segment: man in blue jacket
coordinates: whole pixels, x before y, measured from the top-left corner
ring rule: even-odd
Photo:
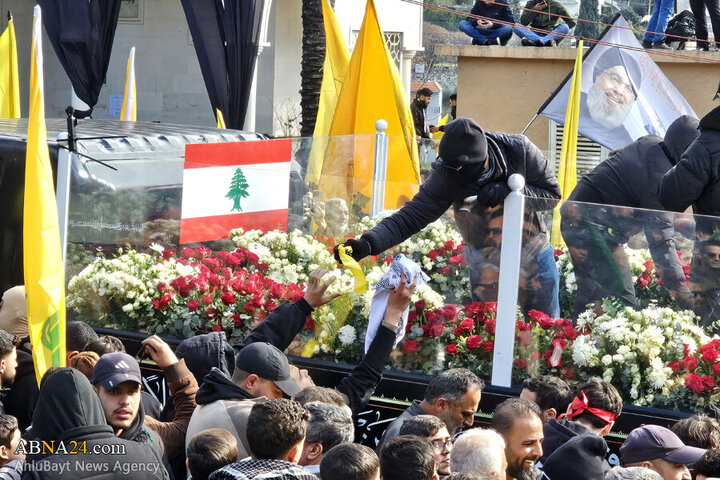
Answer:
[[[473,45],[497,45],[499,40],[500,45],[506,45],[513,33],[513,25],[515,21],[507,0],[476,0],[475,4],[471,10],[470,16],[460,22],[458,26],[459,30],[471,37]],[[484,17],[479,19],[476,17]]]

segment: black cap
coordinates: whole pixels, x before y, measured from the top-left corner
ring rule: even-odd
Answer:
[[[96,364],[93,370],[91,381],[93,385],[99,384],[108,391],[127,381],[132,381],[142,385],[142,379],[139,365],[136,359],[126,353],[120,352],[115,352],[102,355]]]
[[[254,342],[249,345],[244,347],[236,357],[235,367],[249,374],[254,374],[264,379],[270,380],[288,396],[293,397],[301,391],[300,386],[290,377],[290,368],[289,363],[285,354],[269,343],[263,342]]]
[[[657,459],[662,459],[673,463],[690,464],[700,459],[707,450],[694,447],[686,446],[678,436],[669,429],[656,425],[645,425],[631,431],[624,444],[620,447],[620,453],[624,465]]]
[[[483,128],[473,120],[469,118],[460,117],[445,126],[444,133],[439,146],[439,156],[445,164],[451,167],[457,167],[476,164],[483,164],[487,157],[487,141]]]

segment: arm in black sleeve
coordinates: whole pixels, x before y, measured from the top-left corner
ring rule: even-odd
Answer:
[[[695,202],[702,194],[713,175],[712,168],[713,161],[704,146],[696,141],[685,153],[679,163],[665,174],[661,182],[659,193],[660,203],[669,211],[682,212]]]
[[[523,136],[523,146],[525,153],[525,187],[523,193],[526,197],[526,209],[533,211],[546,210],[551,210],[557,205],[558,201],[561,197],[561,191],[558,180],[555,176],[552,166],[548,160],[533,143]]]
[[[676,291],[687,289],[685,285],[685,275],[680,262],[673,237],[675,233],[672,220],[672,214],[650,211],[646,222],[644,230],[650,252],[653,260],[659,269],[664,284],[670,291]]]
[[[241,343],[232,346],[237,353],[244,347],[255,342],[266,342],[271,344],[281,351],[284,351],[303,327],[308,316],[314,310],[303,297],[293,303],[286,303],[279,306],[263,321],[246,336]]]
[[[336,389],[348,396],[353,416],[356,416],[369,400],[381,379],[385,364],[393,346],[396,336],[395,332],[381,324],[365,356],[352,372],[342,380]]]
[[[529,0],[526,4],[521,15],[520,20],[521,24],[526,26],[531,24],[537,14],[538,13],[530,11],[530,9],[534,9],[537,2],[537,0]]]
[[[430,223],[438,219],[452,204],[452,198],[447,195],[461,187],[455,186],[437,171],[433,171],[427,181],[421,185],[418,193],[398,211],[392,215],[384,219],[377,225],[363,234],[361,238],[369,243],[371,247],[370,255],[377,255],[387,249],[400,243],[421,230]]]

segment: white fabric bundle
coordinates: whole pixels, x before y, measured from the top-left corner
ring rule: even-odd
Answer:
[[[430,278],[421,270],[420,266],[402,254],[398,254],[395,258],[389,269],[383,276],[378,283],[375,290],[371,304],[367,331],[365,341],[365,352],[367,352],[385,316],[390,292],[399,287],[401,280],[401,274],[405,275],[407,285],[411,285],[415,281],[417,286],[428,281]],[[395,346],[401,341],[404,336],[409,312],[409,306],[403,312],[401,321],[396,332]]]

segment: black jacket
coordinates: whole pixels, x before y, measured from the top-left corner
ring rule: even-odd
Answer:
[[[416,136],[422,138],[430,138],[430,134],[429,129],[426,123],[426,111],[427,105],[416,97],[410,105],[410,109],[412,114]]]
[[[371,247],[370,254],[376,255],[410,237],[438,218],[452,205],[457,212],[463,205],[463,199],[476,194],[485,184],[478,184],[476,178],[468,178],[451,170],[445,169],[441,161],[435,161],[430,177],[420,187],[418,193],[396,213],[384,219],[376,226],[363,234],[361,238],[367,241]],[[546,227],[535,211],[552,209],[560,198],[561,190],[553,171],[553,166],[533,143],[524,135],[495,132],[486,132],[488,143],[488,150],[494,163],[495,172],[492,181],[506,182],[509,176],[515,173],[522,174],[526,183],[523,193],[526,197],[526,211],[531,211],[528,221],[534,225],[535,236],[546,237]],[[481,230],[487,227],[487,221],[477,222],[474,227],[460,228],[466,243],[475,244],[478,238],[482,239],[488,236]],[[479,232],[471,233],[475,227],[480,228]],[[547,244],[547,239],[543,238],[541,244]]]
[[[499,20],[504,22],[508,22],[511,27],[515,21],[513,14],[508,4],[507,0],[497,0],[497,3],[487,4],[481,0],[477,0],[471,10],[470,14],[491,19]],[[467,17],[467,21],[477,28],[478,18]],[[495,29],[500,27],[504,24],[499,23],[495,23],[492,28]]]
[[[167,479],[168,475],[154,449],[147,445],[115,437],[112,429],[105,421],[105,415],[99,399],[85,376],[77,370],[67,368],[52,374],[45,382],[39,396],[33,419],[33,437],[46,442],[63,441],[69,449],[73,444],[66,443],[72,441],[87,448],[87,453],[74,455],[59,453],[41,457],[28,456],[26,470],[22,479],[126,479],[131,473],[134,480],[148,480]],[[92,448],[118,449],[124,454],[94,454]],[[146,471],[128,470],[135,465],[141,465]],[[66,468],[62,471],[58,470],[61,466]]]
[[[205,405],[219,400],[242,399],[250,399],[254,398],[251,394],[234,384],[229,377],[217,368],[213,368],[209,374],[205,376],[196,396],[196,403],[199,405]]]
[[[385,364],[394,344],[395,332],[381,325],[366,355],[348,376],[345,376],[335,388],[348,396],[353,415],[357,415],[366,404],[381,379]],[[238,351],[251,343],[260,341],[269,343],[284,352],[303,327],[307,317],[314,309],[302,298],[294,303],[281,305],[275,310],[261,323],[239,344],[233,347]],[[201,394],[205,387],[208,377],[206,377],[196,398],[198,404],[210,403],[207,399],[207,389]],[[212,385],[213,391],[218,391],[220,387],[216,382]],[[224,399],[217,392],[214,399]]]
[[[685,150],[697,136],[697,120],[685,115],[672,123],[664,139],[656,136],[644,136],[616,152],[581,179],[569,197],[569,201],[622,206],[655,211],[633,210],[631,216],[624,215],[608,218],[596,218],[597,222],[609,221],[618,244],[626,243],[630,237],[644,229],[653,259],[663,271],[663,279],[669,288],[676,289],[685,283],[685,276],[676,253],[674,239],[673,215],[659,213],[664,209],[658,197],[658,190],[663,177],[680,159]],[[573,235],[572,231],[563,230],[563,235]],[[585,236],[588,232],[576,232]],[[601,216],[609,217],[609,213]]]
[[[26,430],[31,424],[33,414],[39,393],[31,351],[31,346],[28,336],[17,348],[17,359],[18,365],[15,379],[10,389],[2,400],[6,413],[16,417],[21,432]]]
[[[540,462],[544,462],[549,456],[568,441],[576,436],[591,433],[588,428],[581,424],[564,419],[558,420],[551,418],[543,427],[544,438],[543,443],[543,455],[540,459]]]
[[[672,211],[681,212],[692,204],[695,214],[699,215],[720,216],[720,148],[720,107],[716,107],[699,122],[700,135],[685,152],[678,164],[663,177],[660,189],[660,202],[667,209]],[[709,234],[720,229],[720,221],[701,217],[696,219],[696,231]]]

